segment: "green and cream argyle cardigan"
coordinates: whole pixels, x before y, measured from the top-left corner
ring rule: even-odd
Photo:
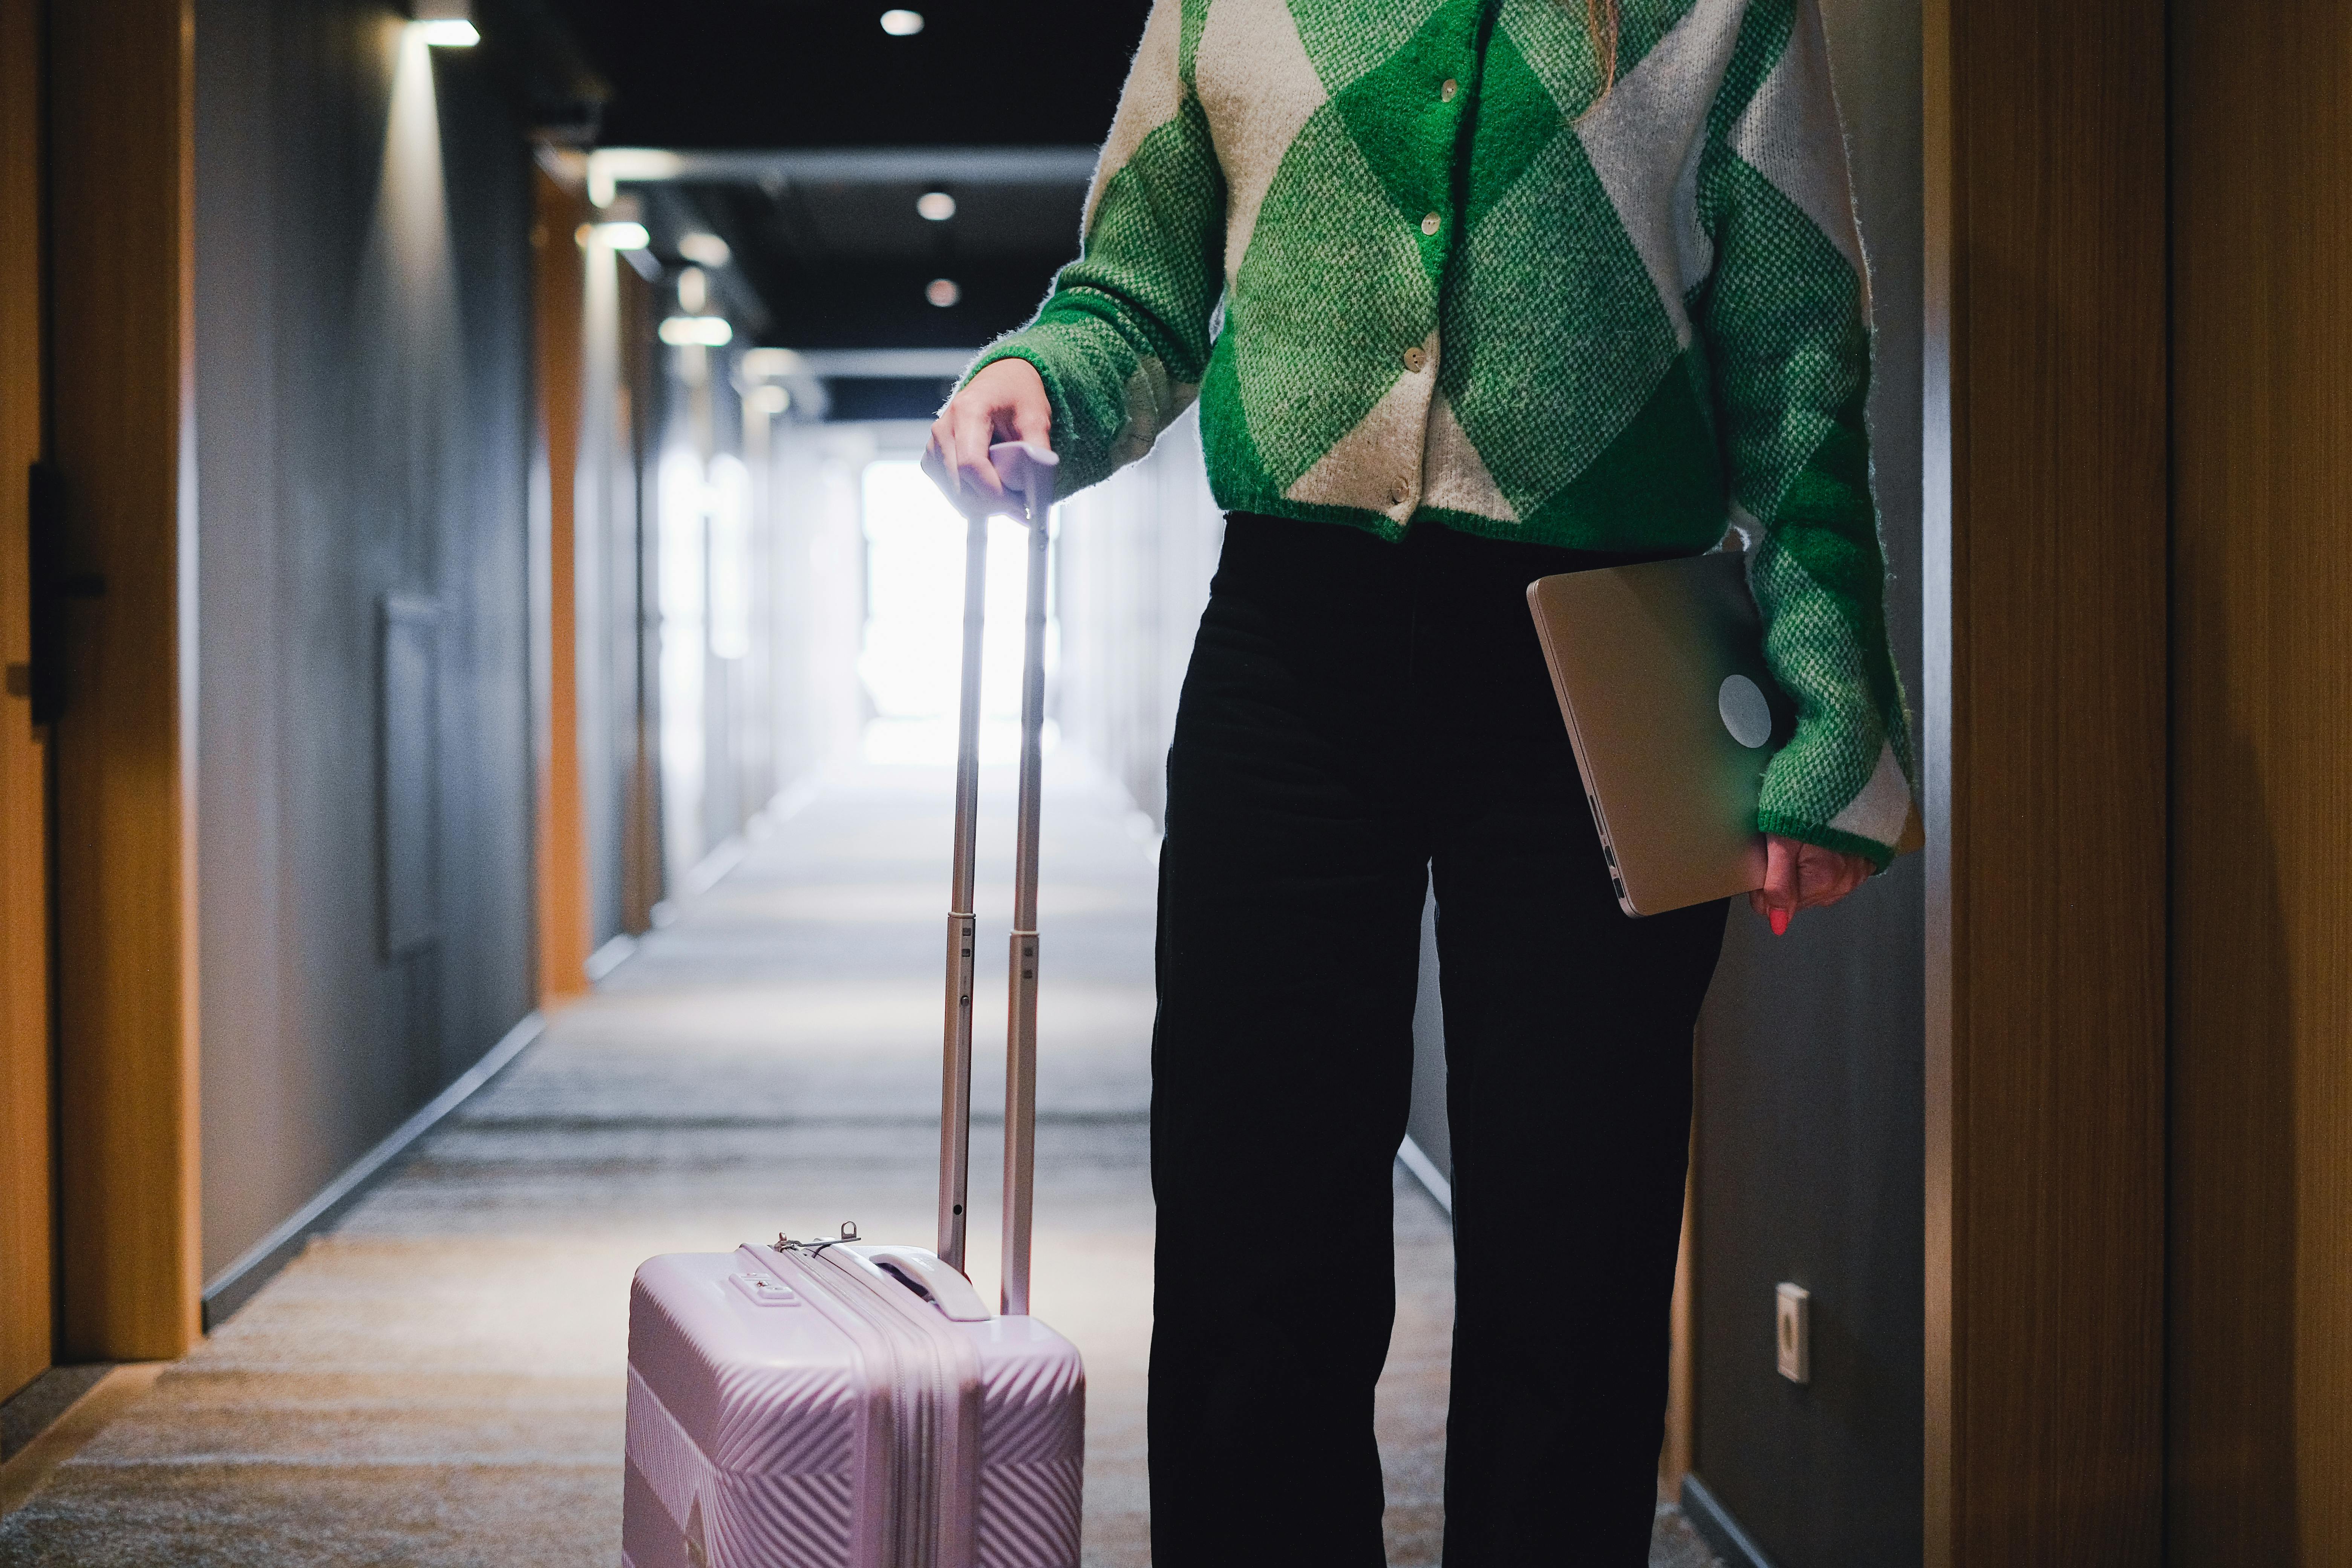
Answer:
[[[1911,817],[1910,739],[1884,626],[1884,578],[1864,419],[1870,362],[1864,267],[1816,0],[1624,0],[1619,78],[1603,98],[1580,2],[1559,0],[1156,0],[1087,198],[1081,256],[1063,269],[1035,320],[976,361],[1022,356],[1045,381],[1067,489],[1091,484],[1137,457],[1198,395],[1212,489],[1221,507],[1356,526],[1394,541],[1415,524],[1595,550],[1707,549],[1734,523],[1752,539],[1750,580],[1767,625],[1767,658],[1799,710],[1794,736],[1766,773],[1759,826],[1887,862]]]

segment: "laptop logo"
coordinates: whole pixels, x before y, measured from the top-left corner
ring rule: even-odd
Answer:
[[[1769,705],[1759,687],[1751,679],[1737,673],[1725,678],[1718,689],[1718,712],[1725,728],[1740,745],[1751,750],[1763,748],[1772,737],[1773,722]]]

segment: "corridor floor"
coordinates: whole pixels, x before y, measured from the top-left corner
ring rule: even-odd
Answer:
[[[0,1525],[0,1568],[164,1563],[539,1566],[617,1563],[626,1290],[645,1256],[824,1232],[854,1218],[867,1237],[931,1240],[941,945],[949,830],[943,771],[866,768],[834,776],[663,928],[348,1215]],[[1041,910],[1043,958],[1035,1310],[1079,1343],[1090,1371],[1085,1563],[1091,1568],[1147,1564],[1142,1413],[1152,1261],[1145,1142],[1153,870],[1121,796],[1070,760],[1049,768]],[[1399,1183],[1400,1320],[1379,1411],[1389,1486],[1390,1561],[1399,1568],[1436,1563],[1451,1264],[1449,1227],[1425,1194]],[[1010,777],[990,773],[982,846],[982,997],[1002,997],[1012,837]],[[974,1133],[974,1277],[994,1300],[997,1117]],[[986,1006],[974,1097],[985,1110],[1001,1085],[1002,1010]],[[1654,1563],[1706,1563],[1685,1525],[1666,1515]]]

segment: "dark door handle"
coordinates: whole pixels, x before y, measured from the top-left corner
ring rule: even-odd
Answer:
[[[65,567],[66,497],[62,476],[48,463],[34,463],[28,471],[28,500],[31,670],[30,693],[33,723],[54,724],[64,708],[64,606],[67,600],[100,598],[106,592],[106,578],[98,573],[68,571]]]

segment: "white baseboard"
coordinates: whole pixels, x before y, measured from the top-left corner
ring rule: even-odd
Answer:
[[[1401,1145],[1397,1158],[1451,1219],[1452,1213],[1452,1191],[1450,1182],[1426,1153],[1409,1135]]]
[[[1685,1514],[1699,1535],[1723,1558],[1727,1568],[1774,1568],[1773,1563],[1695,1473],[1685,1477],[1680,1493],[1680,1504]]]

